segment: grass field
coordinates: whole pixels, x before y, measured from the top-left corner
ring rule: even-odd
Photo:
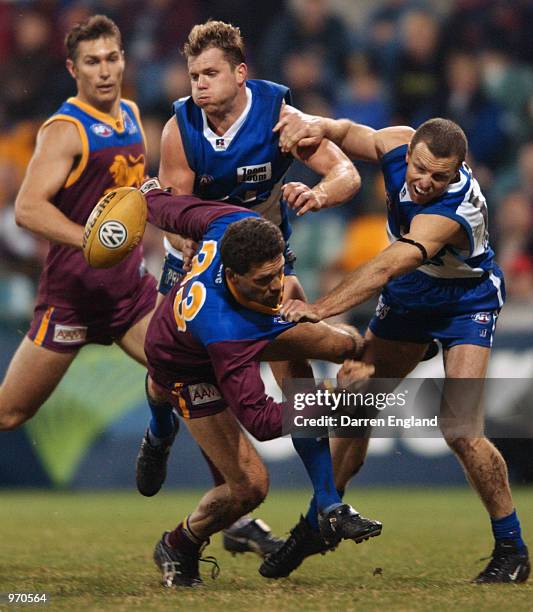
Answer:
[[[47,592],[51,598],[46,610],[209,610],[226,611],[287,610],[451,610],[533,610],[533,581],[525,585],[475,586],[468,582],[487,562],[478,560],[490,553],[491,541],[488,520],[473,493],[465,489],[353,489],[347,500],[368,516],[384,521],[383,536],[358,545],[345,541],[335,553],[311,558],[287,580],[267,581],[257,573],[259,559],[251,554],[233,557],[222,551],[218,535],[205,553],[217,556],[222,574],[213,582],[204,567],[204,589],[176,591],[162,588],[150,555],[164,528],[170,528],[193,507],[197,492],[164,492],[149,500],[132,492],[90,493],[0,492],[0,592]],[[306,492],[275,490],[256,514],[267,520],[278,534],[286,533],[306,504]],[[533,489],[516,489],[515,498],[526,536],[533,542]],[[14,609],[0,603],[1,610]]]

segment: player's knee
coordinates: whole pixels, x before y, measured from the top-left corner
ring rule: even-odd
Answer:
[[[26,397],[21,397],[18,391],[14,391],[12,385],[1,384],[0,387],[0,431],[7,431],[16,429],[34,416],[39,409],[41,404],[38,398]]]
[[[269,486],[269,478],[266,470],[263,465],[260,469],[254,469],[254,474],[241,481],[237,487],[236,496],[239,500],[242,506],[244,512],[250,512],[262,503],[265,499],[267,495]]]
[[[256,508],[265,500],[269,486],[264,486],[260,483],[253,483],[243,489],[241,496],[241,503],[245,514],[252,511]]]
[[[0,399],[0,431],[9,431],[17,428],[34,415],[32,414],[28,414],[21,410],[5,408]]]

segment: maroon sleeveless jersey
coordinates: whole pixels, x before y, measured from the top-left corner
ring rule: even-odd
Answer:
[[[120,104],[121,117],[119,121],[74,98],[69,98],[44,125],[60,120],[74,123],[78,128],[83,146],[82,158],[52,201],[70,220],[83,225],[101,196],[113,189],[123,186],[140,186],[145,176],[145,161],[146,151],[140,118],[136,107],[133,103],[122,100]],[[50,305],[97,313],[127,305],[144,272],[142,244],[138,246],[119,264],[109,269],[93,269],[86,263],[82,251],[69,246],[51,243],[39,284],[37,305]]]

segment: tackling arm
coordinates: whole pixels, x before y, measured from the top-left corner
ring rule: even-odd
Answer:
[[[82,143],[76,126],[69,122],[57,120],[44,127],[38,134],[36,147],[15,203],[15,216],[17,224],[50,241],[81,249],[84,228],[71,220],[54,205],[51,200],[65,184],[77,158],[82,155]]]
[[[364,340],[355,328],[345,325],[341,327],[336,327],[321,321],[319,324],[301,323],[280,334],[264,348],[260,355],[260,361],[277,361],[290,360],[296,357],[329,361],[335,363],[341,363],[346,359],[357,359],[361,356],[364,345]]]
[[[405,126],[398,126],[375,130],[367,126],[355,123],[346,119],[333,119],[305,114],[292,107],[286,105],[282,110],[279,121],[274,130],[280,132],[280,148],[286,152],[291,150],[296,146],[317,146],[324,139],[329,139],[340,147],[350,158],[373,162],[378,162],[385,153],[401,145],[409,143],[414,133],[412,128]]]
[[[397,240],[371,260],[353,271],[331,292],[318,300],[315,304],[308,304],[295,300],[288,301],[281,309],[282,315],[289,321],[307,320],[315,322],[343,312],[366,301],[391,279],[414,270],[427,259],[431,259],[447,244],[456,244],[464,238],[464,231],[456,221],[437,215],[418,215],[413,219],[409,233],[403,237],[409,242]]]

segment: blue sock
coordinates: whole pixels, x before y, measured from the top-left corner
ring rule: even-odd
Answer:
[[[334,481],[332,464],[328,438],[300,438],[292,436],[292,439],[294,447],[305,466],[312,483],[317,511],[321,511],[330,506],[341,503],[341,499],[334,485]]]
[[[305,516],[305,518],[308,523],[315,531],[319,531],[318,520],[318,509],[316,499],[317,498],[313,495],[310,502],[309,508]],[[342,488],[341,490],[337,489],[337,492],[342,501],[345,491]]]
[[[172,404],[168,403],[157,403],[151,399],[146,388],[146,393],[147,401],[151,411],[152,416],[149,425],[149,432],[153,437],[161,439],[166,438],[173,434],[175,429],[175,424],[176,418],[173,412]],[[147,387],[147,378],[146,383],[145,387]]]
[[[501,540],[510,540],[514,541],[519,549],[525,548],[525,544],[522,538],[520,524],[515,509],[511,514],[505,517],[498,519],[491,519],[492,530],[496,541],[497,542]]]

